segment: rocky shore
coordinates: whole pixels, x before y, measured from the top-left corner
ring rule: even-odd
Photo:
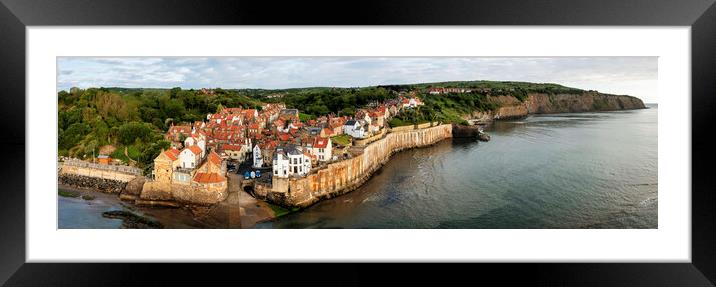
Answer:
[[[143,217],[127,211],[109,211],[102,213],[102,216],[106,218],[117,219],[122,219],[122,228],[139,229],[154,229],[163,228],[163,226],[160,222]]]
[[[477,139],[481,141],[490,141],[490,136],[486,133],[482,131],[482,125],[472,125],[468,126],[453,124],[453,128],[452,132],[453,134],[453,138],[466,138]]]
[[[114,180],[100,178],[69,174],[58,174],[58,184],[63,185],[94,190],[106,193],[112,193],[114,194],[122,192],[127,184],[126,182]]]

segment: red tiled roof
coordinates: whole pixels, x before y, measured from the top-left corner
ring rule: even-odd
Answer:
[[[239,151],[241,150],[241,146],[239,145],[225,144],[221,147],[225,150]]]
[[[320,137],[316,137],[313,143],[313,147],[316,148],[326,148],[328,144],[328,139],[326,138]]]
[[[225,177],[217,173],[209,173],[197,172],[193,179],[193,181],[200,183],[217,183],[222,182],[226,180]]]
[[[243,110],[242,112],[247,119],[252,119],[254,116],[254,112],[256,112],[256,110],[254,109],[246,109],[248,110]]]
[[[173,126],[169,128],[168,133],[169,134],[184,133],[188,135],[189,134],[190,134],[192,129],[191,126]]]
[[[194,145],[191,146],[185,149],[188,149],[195,154],[201,154],[201,150],[198,146]]]
[[[166,155],[173,161],[177,160],[179,155],[180,151],[175,148],[173,148],[164,152],[165,154]]]
[[[213,151],[212,150],[208,156],[208,161],[217,165],[220,165],[221,163],[221,159],[218,154],[217,154]]]

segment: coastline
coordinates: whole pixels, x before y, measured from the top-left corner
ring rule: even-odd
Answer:
[[[239,188],[241,179],[237,175],[229,176],[229,198],[212,206],[203,208],[192,208],[185,205],[180,207],[170,208],[132,204],[131,210],[141,212],[137,215],[146,216],[155,219],[162,223],[168,228],[251,228],[260,223],[270,222],[284,215],[299,212],[303,209],[325,200],[335,198],[353,191],[361,187],[375,175],[383,166],[389,162],[393,155],[406,150],[429,147],[450,137],[444,137],[440,139],[415,146],[408,146],[391,149],[387,155],[381,159],[369,164],[368,169],[364,170],[361,176],[354,179],[352,183],[340,189],[316,195],[307,201],[299,202],[298,211],[293,208],[297,206],[289,206],[288,212],[276,216],[278,212],[266,203],[277,204],[268,197],[258,200]],[[58,183],[58,189],[82,192],[102,193],[112,196],[121,206],[129,206],[121,197],[123,192],[116,194],[108,194],[104,191],[90,188],[67,185]],[[507,118],[492,118],[485,124],[491,124],[496,121],[509,119]],[[385,137],[377,141],[366,145],[365,149],[385,139]],[[620,109],[621,110],[632,110],[648,108],[642,108]],[[543,114],[563,114],[561,112]],[[420,130],[414,130],[406,133],[414,132]],[[592,112],[603,112],[601,111],[588,111]],[[386,136],[395,133],[387,133]],[[532,115],[528,114],[521,117]]]

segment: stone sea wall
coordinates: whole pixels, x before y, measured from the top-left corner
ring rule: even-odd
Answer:
[[[128,173],[120,171],[110,169],[111,165],[106,168],[99,165],[90,163],[78,165],[72,164],[68,162],[63,164],[60,171],[60,174],[75,175],[96,178],[119,181],[126,183],[132,180],[140,174],[132,173]]]
[[[225,185],[220,188],[213,188],[197,187],[186,185],[173,184],[155,181],[146,181],[143,185],[141,192],[138,197],[139,200],[144,201],[175,201],[181,203],[197,205],[211,205],[222,201],[228,197],[228,190]]]
[[[392,154],[405,149],[428,146],[447,138],[452,137],[452,126],[448,124],[401,132],[390,132],[384,138],[371,143],[364,148],[362,153],[350,159],[330,164],[325,167],[311,173],[305,177],[285,179],[273,177],[272,185],[264,184],[258,184],[254,187],[255,195],[260,198],[279,205],[290,207],[307,207],[323,199],[331,198],[351,191],[359,187],[371,177],[374,172],[387,162]]]
[[[73,159],[63,162],[59,162],[58,183],[62,185],[74,186],[75,187],[91,189],[107,193],[119,193],[123,191],[128,182],[141,175],[141,170],[126,166],[120,166],[102,165]]]
[[[124,190],[124,189],[128,182],[109,179],[72,174],[64,173],[60,173],[58,176],[58,183],[62,185],[66,185],[75,187],[91,189],[107,193],[119,193]]]

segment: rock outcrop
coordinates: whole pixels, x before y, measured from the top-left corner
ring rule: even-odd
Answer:
[[[480,132],[480,127],[475,125],[469,126],[465,126],[461,125],[453,124],[452,129],[452,136],[455,138],[475,138],[479,136]]]
[[[146,180],[144,177],[136,177],[136,178],[128,182],[125,188],[122,193],[123,194],[138,196],[142,193],[143,186]]]

